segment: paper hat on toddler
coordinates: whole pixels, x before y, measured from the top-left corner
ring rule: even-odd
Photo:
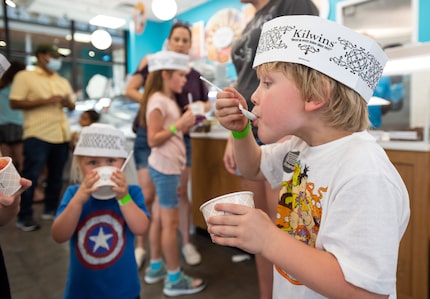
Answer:
[[[80,134],[79,139],[73,154],[76,156],[85,156],[106,157],[127,158],[128,154],[125,149],[126,139],[124,133],[120,130],[108,124],[95,123],[83,128]]]
[[[151,72],[159,70],[180,70],[189,71],[189,56],[184,54],[177,53],[172,51],[161,51],[148,56],[148,71]]]
[[[254,68],[264,63],[271,62],[288,62],[302,64],[318,71],[340,82],[354,90],[361,95],[367,103],[370,99],[383,71],[384,66],[388,59],[379,45],[373,40],[339,24],[317,16],[294,15],[278,17],[267,22],[263,25],[253,65]]]

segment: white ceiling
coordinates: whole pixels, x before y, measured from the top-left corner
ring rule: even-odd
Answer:
[[[349,3],[353,4],[345,13],[343,23],[349,27],[362,32],[366,32],[374,36],[374,38],[383,44],[388,44],[398,42],[404,43],[411,40],[412,28],[412,16],[411,5],[415,0],[349,0],[339,2],[341,5]],[[128,20],[132,20],[135,5],[140,1],[145,5],[147,20],[160,21],[153,15],[151,7],[152,0],[14,0],[19,7],[25,7],[29,13],[35,13],[48,16],[61,17],[76,21],[87,22],[93,17],[100,14],[122,18]],[[212,0],[176,0],[178,5],[178,15]],[[313,0],[320,10],[328,14],[330,0]],[[337,10],[333,6],[331,10]]]
[[[19,8],[23,6],[26,7],[29,13],[37,13],[57,17],[65,17],[71,20],[87,22],[93,17],[99,14],[122,18],[128,20],[132,19],[134,7],[140,0],[15,0]],[[210,0],[176,0],[178,5],[178,14],[185,12]],[[159,21],[153,14],[151,8],[152,0],[142,0],[145,7],[146,15],[148,20]]]

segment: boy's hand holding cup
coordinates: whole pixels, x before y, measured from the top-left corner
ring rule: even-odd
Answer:
[[[242,191],[240,192],[236,192],[223,195],[212,199],[204,203],[200,206],[200,210],[203,214],[204,218],[207,224],[207,219],[212,216],[222,215],[226,215],[231,214],[224,211],[215,210],[215,205],[219,203],[229,203],[243,205],[254,208],[255,207],[254,202],[254,198],[253,200],[254,193],[250,191]]]

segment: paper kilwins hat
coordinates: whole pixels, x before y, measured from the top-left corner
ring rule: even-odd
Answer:
[[[253,67],[269,62],[289,62],[301,64],[314,69],[344,84],[357,92],[368,102],[381,76],[386,62],[388,58],[378,44],[373,40],[337,23],[315,16],[294,15],[278,17],[267,22],[263,25],[258,46],[255,57]]]
[[[189,71],[189,56],[184,54],[177,53],[172,51],[161,51],[148,56],[148,71],[151,72],[159,70],[180,70]]]
[[[124,133],[120,130],[108,124],[95,123],[91,125],[83,128],[80,134],[78,142],[73,154],[75,155],[82,156],[109,157],[125,158],[129,155],[125,149],[126,139]]]

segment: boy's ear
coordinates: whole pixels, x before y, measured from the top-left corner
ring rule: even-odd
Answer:
[[[326,104],[326,100],[321,98],[317,98],[313,97],[314,98],[307,99],[305,102],[305,111],[310,112],[318,110]]]

